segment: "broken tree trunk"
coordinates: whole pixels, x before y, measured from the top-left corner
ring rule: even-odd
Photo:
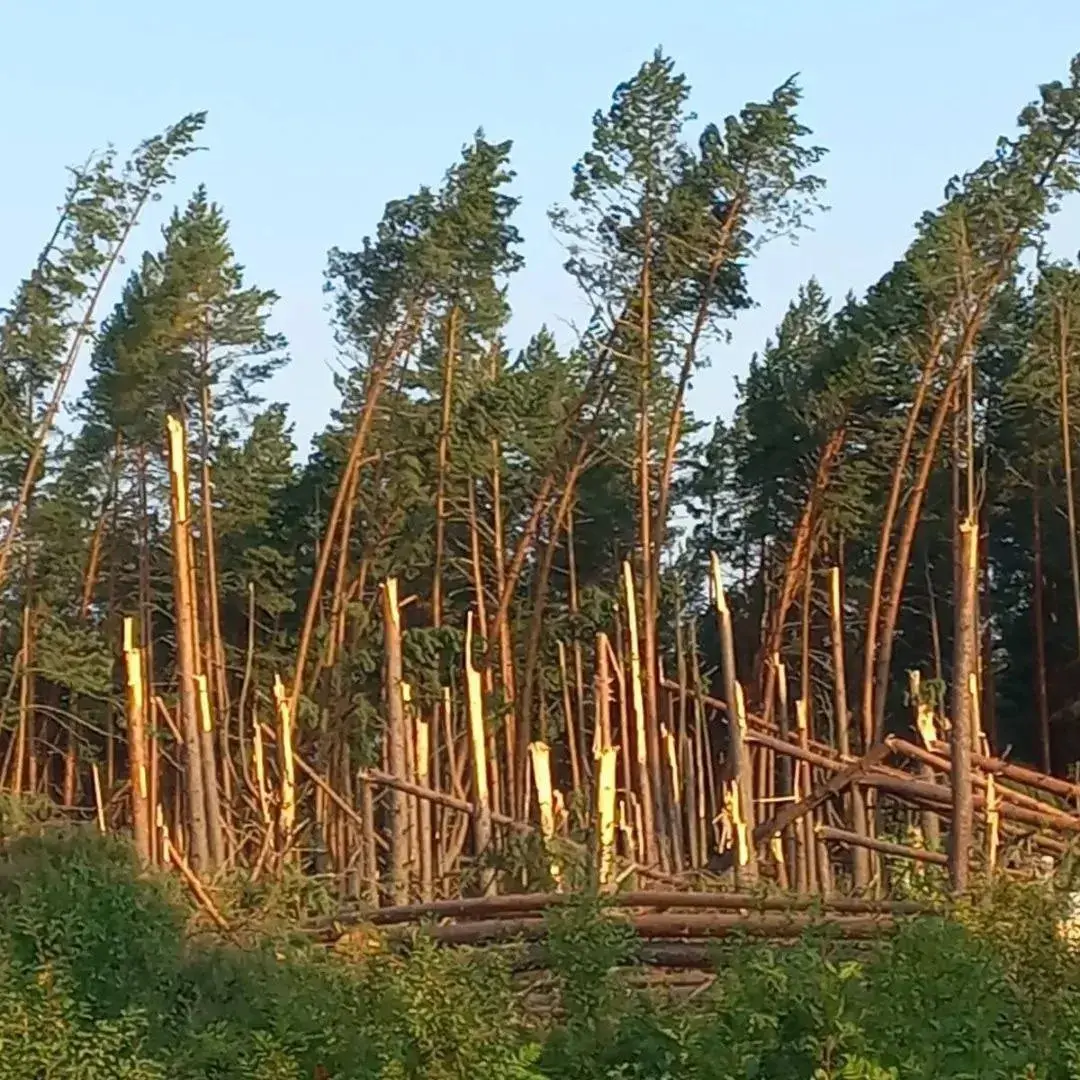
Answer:
[[[397,582],[393,577],[384,582],[382,590],[387,704],[387,739],[390,773],[403,780],[408,780],[406,725],[402,686],[402,661],[400,619]],[[409,815],[409,799],[403,791],[395,790],[391,798],[390,815],[390,858],[391,888],[395,903],[405,903],[409,895],[408,867],[409,857],[408,831]]]
[[[711,553],[710,560],[713,596],[718,622],[721,647],[725,698],[733,707],[728,709],[729,723],[729,749],[732,783],[738,794],[738,806],[750,837],[756,836],[751,772],[749,754],[745,744],[746,732],[746,717],[736,672],[733,628],[723,587],[719,560],[715,553]],[[739,882],[754,882],[758,876],[756,840],[747,845],[745,865],[740,865],[736,875]]]
[[[960,525],[961,552],[960,585],[956,617],[952,695],[952,797],[953,817],[950,838],[949,864],[951,884],[955,893],[962,893],[968,888],[970,855],[973,833],[972,769],[972,681],[975,677],[976,649],[976,616],[977,536],[973,522],[969,519]]]
[[[193,870],[197,872],[212,869],[206,814],[206,803],[195,675],[194,628],[194,602],[191,593],[191,556],[188,481],[186,463],[186,436],[182,422],[171,416],[167,419],[172,528],[175,622],[180,707],[185,753],[185,785],[189,856]]]

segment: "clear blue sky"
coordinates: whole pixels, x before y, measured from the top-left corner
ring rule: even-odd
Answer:
[[[588,143],[591,115],[659,44],[675,57],[694,87],[693,105],[702,121],[721,118],[798,71],[805,89],[804,117],[831,152],[824,164],[831,210],[797,248],[773,247],[752,268],[751,287],[760,307],[741,318],[733,341],[698,379],[692,402],[700,415],[729,411],[734,377],[771,330],[793,292],[813,272],[834,296],[869,285],[902,252],[920,210],[937,202],[947,177],[982,160],[1041,82],[1064,75],[1071,55],[1080,51],[1080,4],[1073,0],[787,0],[727,2],[720,0],[545,0],[372,3],[361,0],[183,0],[0,0],[0,294],[7,298],[50,230],[68,166],[110,141],[123,150],[191,110],[208,109],[207,153],[186,162],[171,198],[179,201],[202,180],[232,219],[234,245],[252,281],[281,293],[276,326],[289,336],[294,362],[271,392],[290,403],[302,443],[321,424],[332,401],[330,370],[333,354],[321,286],[327,248],[354,245],[374,226],[386,201],[437,179],[481,124],[491,138],[513,138],[527,267],[513,285],[515,344],[544,320],[556,327],[574,307],[573,290],[560,270],[561,254],[547,227],[546,210],[567,193],[570,167]],[[1055,237],[1061,255],[1080,247],[1080,218],[1070,215]],[[150,218],[133,248],[155,246],[159,222]]]

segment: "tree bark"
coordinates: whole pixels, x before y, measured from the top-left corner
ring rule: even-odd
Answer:
[[[738,683],[731,618],[723,588],[719,558],[713,553],[710,558],[713,599],[718,619],[721,649],[722,671],[726,700],[728,704],[729,752],[731,763],[731,782],[738,795],[739,807],[748,835],[745,849],[736,860],[736,879],[739,884],[756,881],[758,876],[754,817],[753,782],[749,753],[745,745],[745,715],[742,708],[742,694]]]
[[[974,320],[959,347],[958,358],[933,416],[924,446],[916,479],[908,498],[905,520],[897,545],[880,638],[880,647],[874,660],[873,707],[873,738],[876,742],[883,736],[888,686],[891,670],[892,652],[912,546],[920,519],[922,508],[944,426],[955,397],[965,365],[970,362],[977,324]]]
[[[846,439],[846,426],[842,425],[834,430],[820,453],[814,479],[793,538],[791,550],[787,560],[779,596],[770,613],[767,630],[755,661],[754,674],[755,684],[762,685],[762,705],[766,721],[772,719],[774,669],[768,662],[780,649],[787,617],[804,576],[820,499],[828,485]]]
[[[1076,643],[1078,654],[1080,654],[1080,552],[1077,535],[1077,518],[1073,477],[1071,446],[1069,381],[1068,376],[1069,352],[1069,319],[1067,310],[1055,303],[1055,315],[1058,330],[1059,402],[1062,454],[1069,535],[1069,552],[1075,623],[1077,634]]]
[[[970,518],[960,525],[963,562],[961,568],[961,588],[957,606],[952,689],[952,726],[951,737],[953,818],[950,839],[949,862],[951,884],[954,892],[960,894],[967,890],[969,882],[969,863],[973,837],[972,755],[973,745],[973,689],[977,690],[975,670],[977,645],[976,634],[978,552],[976,527]]]
[[[435,510],[435,545],[432,592],[432,625],[437,628],[442,625],[443,605],[443,574],[446,525],[446,499],[447,473],[449,461],[455,358],[458,332],[459,310],[456,304],[449,312],[441,391],[441,415],[437,454],[437,468]]]
[[[354,475],[361,466],[368,437],[375,418],[375,412],[393,364],[411,345],[419,328],[426,302],[414,302],[403,318],[401,325],[383,354],[377,357],[369,374],[364,402],[354,430],[347,459],[338,485],[316,564],[302,624],[289,700],[290,712],[294,716],[304,688],[305,669],[317,618],[322,608],[322,591],[332,551]]]
[[[940,362],[943,332],[940,328],[933,335],[908,415],[897,458],[894,464],[888,497],[883,515],[874,571],[870,589],[866,628],[867,635],[864,649],[861,714],[861,723],[864,749],[873,742],[876,725],[875,700],[875,663],[877,655],[880,615],[884,595],[886,574],[893,530],[899,510],[904,480],[920,416],[934,375]]]
[[[1037,706],[1040,759],[1042,771],[1048,774],[1052,771],[1050,720],[1047,690],[1044,597],[1044,574],[1039,475],[1037,466],[1033,466],[1032,499],[1033,551],[1032,611],[1035,646],[1034,667],[1034,687]]]
[[[386,675],[388,755],[390,772],[401,780],[408,780],[406,722],[402,692],[402,662],[400,618],[397,579],[389,578],[383,585],[382,592]],[[409,798],[403,791],[394,790],[390,810],[390,855],[391,885],[395,903],[406,903],[409,897],[408,865],[409,861]]]
[[[123,628],[127,699],[127,731],[133,831],[136,852],[141,862],[146,866],[152,861],[151,840],[151,811],[149,799],[149,774],[147,765],[146,716],[147,699],[143,666],[144,658],[141,648],[135,645],[134,624],[132,618],[125,618]]]
[[[191,556],[186,437],[182,423],[171,415],[168,419],[168,447],[172,526],[175,622],[180,707],[185,750],[185,778],[189,860],[195,870],[205,872],[213,869],[207,823],[207,795],[204,784],[204,772],[197,699],[193,621],[195,617],[191,585]]]

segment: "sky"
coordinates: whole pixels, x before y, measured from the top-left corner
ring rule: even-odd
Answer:
[[[688,76],[699,126],[765,98],[795,72],[806,93],[801,116],[829,152],[821,167],[829,210],[797,244],[770,246],[750,267],[749,282],[758,307],[739,317],[730,343],[714,350],[711,367],[696,378],[690,403],[700,417],[731,413],[737,378],[773,329],[800,284],[814,274],[837,300],[869,286],[903,253],[920,212],[939,203],[945,181],[984,159],[1043,81],[1066,77],[1069,59],[1080,50],[1080,5],[1073,0],[1044,0],[1037,5],[1003,0],[543,0],[382,3],[359,0],[183,0],[0,0],[0,305],[9,297],[51,231],[66,179],[65,168],[110,143],[124,151],[192,110],[208,110],[205,152],[183,162],[175,185],[137,233],[128,258],[157,245],[162,216],[201,182],[229,216],[234,247],[251,283],[279,292],[273,327],[287,335],[293,360],[268,390],[271,398],[288,402],[301,445],[322,426],[333,403],[334,346],[322,286],[328,248],[357,246],[374,227],[386,202],[438,181],[479,126],[492,139],[512,139],[526,267],[513,281],[510,344],[519,346],[544,322],[566,339],[578,302],[546,213],[568,195],[571,166],[588,146],[592,115],[659,45]],[[1080,247],[1080,214],[1068,213],[1054,232],[1055,253],[1072,258]]]

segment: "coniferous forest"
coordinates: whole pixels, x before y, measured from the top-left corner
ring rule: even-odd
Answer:
[[[289,409],[267,390],[291,352],[272,327],[274,282],[251,280],[214,191],[191,186],[194,151],[213,141],[202,112],[183,117],[124,156],[109,150],[76,170],[0,322],[0,787],[31,817],[58,816],[132,839],[138,866],[168,869],[204,919],[233,934],[240,888],[303,881],[344,917],[394,924],[405,905],[427,904],[426,915],[488,914],[484,923],[442,923],[436,938],[461,945],[530,934],[539,908],[521,897],[632,887],[638,929],[663,967],[694,967],[671,941],[721,936],[739,920],[713,912],[664,923],[679,889],[816,897],[846,936],[867,936],[869,921],[912,916],[946,866],[958,896],[984,875],[1027,872],[1032,854],[1067,864],[1080,820],[1080,538],[1074,458],[1080,432],[1080,266],[1048,255],[1049,225],[1080,187],[1080,59],[1001,124],[1003,135],[915,223],[911,243],[862,295],[828,296],[811,277],[739,376],[729,416],[690,411],[691,387],[755,299],[748,280],[762,248],[794,243],[827,203],[828,156],[804,122],[796,79],[712,114],[669,57],[657,51],[600,108],[551,220],[587,314],[572,336],[539,325],[522,350],[507,346],[511,288],[523,261],[512,144],[474,135],[439,179],[390,202],[359,248],[330,250],[324,277],[338,356],[337,405],[309,447],[295,444]],[[487,1075],[797,1075],[739,1071],[589,1072],[583,1030],[570,1025],[548,1066],[512,1055]],[[818,1055],[816,1076],[1022,1075],[1023,1062],[952,1073],[932,1054],[918,1071],[848,1071]],[[949,920],[928,937],[901,939],[917,982],[928,950],[953,948]],[[789,936],[815,920],[786,909],[753,932]],[[740,954],[742,992],[768,994],[757,954]],[[152,203],[176,205],[159,235],[141,227]],[[701,1063],[719,1054],[719,1029],[695,1035]],[[451,961],[421,950],[412,958],[435,980]],[[481,1072],[356,1072],[355,1076],[466,1076]],[[586,995],[581,1024],[612,1006]],[[807,987],[810,950],[789,956]],[[883,967],[867,993],[890,997]],[[578,940],[562,926],[563,962]]]

